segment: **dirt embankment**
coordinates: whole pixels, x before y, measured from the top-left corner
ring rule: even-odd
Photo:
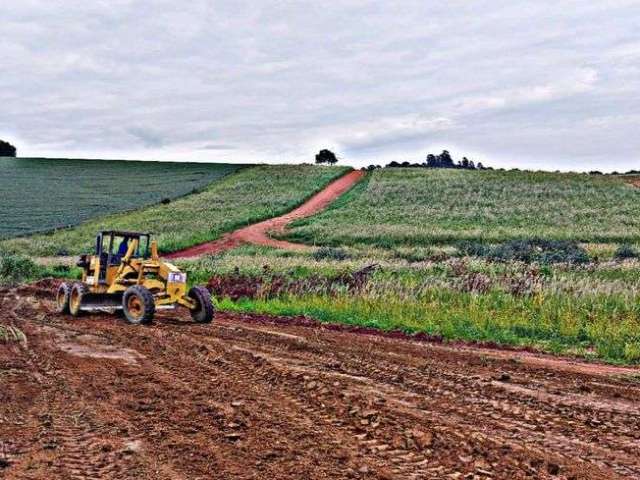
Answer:
[[[166,255],[168,259],[197,257],[206,254],[216,253],[236,247],[241,244],[245,243],[268,246],[293,250],[302,250],[308,248],[308,246],[270,238],[269,232],[282,233],[286,226],[295,220],[313,215],[324,209],[336,199],[347,191],[363,177],[364,171],[354,170],[334,181],[299,207],[284,215],[247,226],[225,235],[218,240],[198,245]]]
[[[447,346],[322,326],[310,320],[220,314],[213,325],[194,325],[184,313],[164,312],[152,327],[133,327],[114,316],[91,315],[77,320],[53,314],[51,301],[38,287],[0,291],[0,323],[20,327],[28,337],[27,347],[0,343],[0,479],[208,479],[213,478],[276,479],[573,478],[640,478],[640,386],[636,369],[594,365],[525,353]]]

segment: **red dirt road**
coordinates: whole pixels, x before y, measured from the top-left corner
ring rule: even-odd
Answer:
[[[275,239],[268,237],[268,232],[283,232],[286,226],[294,220],[310,216],[324,209],[336,199],[347,191],[362,178],[365,172],[354,170],[334,181],[299,207],[284,215],[247,226],[225,235],[218,240],[202,244],[165,255],[167,259],[198,257],[205,254],[216,253],[233,248],[245,243],[295,250],[303,250],[309,248],[308,246]]]
[[[627,182],[632,185],[638,188],[640,188],[640,178],[638,177],[634,177],[627,179]]]
[[[325,328],[309,320],[220,314],[213,325],[195,325],[182,313],[163,313],[151,327],[133,327],[114,316],[92,315],[76,320],[51,313],[52,302],[35,287],[0,291],[0,324],[16,325],[28,335],[26,347],[0,343],[0,478],[5,479],[396,479],[509,479],[530,478],[597,479],[640,478],[640,386],[638,370],[594,365],[532,354],[447,346]]]

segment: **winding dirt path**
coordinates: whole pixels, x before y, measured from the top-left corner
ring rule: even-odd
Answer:
[[[334,181],[303,204],[290,212],[286,214],[244,227],[227,234],[215,241],[205,243],[164,255],[166,259],[187,258],[192,258],[207,254],[216,253],[234,248],[244,243],[294,250],[304,250],[310,248],[309,246],[271,238],[268,234],[272,232],[280,233],[284,231],[287,225],[295,220],[310,216],[322,210],[352,187],[365,175],[364,171],[354,170]]]
[[[0,478],[4,480],[131,479],[320,479],[402,480],[441,479],[603,479],[640,478],[640,386],[637,369],[598,365],[534,354],[470,348],[375,335],[319,324],[313,320],[220,313],[212,325],[193,324],[184,311],[162,312],[151,327],[130,327],[115,316],[87,315],[79,319],[54,314],[49,285],[0,291],[0,324],[14,325],[26,333],[28,345],[0,344]]]

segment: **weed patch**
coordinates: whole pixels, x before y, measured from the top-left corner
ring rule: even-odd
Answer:
[[[344,273],[334,276],[325,276],[314,274],[299,278],[271,272],[266,267],[263,275],[258,276],[242,274],[238,271],[231,274],[214,276],[209,280],[207,287],[217,298],[228,298],[235,301],[242,299],[268,299],[285,296],[293,296],[313,293],[320,295],[335,296],[342,292],[356,294],[365,287],[376,266],[371,265],[352,273]]]
[[[252,250],[246,258],[241,252],[231,252],[209,264],[210,271],[222,270],[211,279],[210,286],[222,309],[283,315],[303,315],[327,322],[424,334],[451,340],[482,341],[505,345],[528,346],[554,353],[576,354],[617,363],[640,363],[640,279],[633,261],[603,264],[559,263],[538,264],[515,260],[497,262],[484,257],[450,258],[444,261],[411,263],[391,255],[380,267],[366,273],[362,281],[354,281],[365,260],[325,260],[318,262],[308,254],[298,254],[285,258],[263,251],[257,258]],[[234,272],[233,263],[240,265]],[[208,264],[198,263],[200,269]]]
[[[27,338],[25,334],[19,329],[17,327],[11,326],[0,325],[0,342],[5,343],[19,343],[26,344]]]
[[[614,258],[622,260],[627,259],[636,258],[640,258],[640,253],[637,249],[632,246],[628,244],[620,245],[614,253]]]
[[[321,247],[314,251],[312,255],[314,259],[318,261],[325,260],[330,260],[341,261],[345,260],[349,258],[349,256],[345,250],[340,248],[328,247]]]
[[[490,246],[475,242],[463,242],[459,244],[458,251],[463,255],[483,257],[496,261],[506,262],[511,261],[518,261],[529,263],[551,264],[556,263],[583,264],[590,261],[587,251],[576,242],[564,240],[552,240],[536,238],[509,241]]]

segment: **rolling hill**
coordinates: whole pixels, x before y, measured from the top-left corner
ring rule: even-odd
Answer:
[[[232,175],[211,177],[208,185],[200,186],[200,192],[180,198],[167,204],[160,204],[144,207],[146,197],[138,198],[139,203],[135,204],[135,197],[126,197],[143,189],[133,179],[129,180],[131,170],[124,165],[121,171],[124,181],[118,181],[113,177],[115,186],[109,202],[118,205],[126,200],[128,206],[135,210],[108,215],[83,186],[83,192],[91,213],[100,215],[72,228],[60,229],[45,233],[0,241],[0,249],[36,256],[79,254],[90,249],[97,231],[101,229],[124,229],[150,231],[158,238],[161,251],[168,252],[218,238],[221,234],[240,226],[287,212],[334,179],[347,171],[348,167],[321,167],[306,165],[280,165],[247,167],[238,171],[234,166],[214,164],[197,164],[202,172],[220,173],[221,168],[237,172]],[[33,225],[44,227],[30,213],[46,202],[44,198],[13,199],[5,215],[31,221]],[[77,203],[74,191],[81,187],[68,184],[66,179],[58,184],[58,189],[71,189],[58,197],[56,210],[62,216],[74,216]],[[151,186],[157,195],[172,188],[170,171],[164,176],[158,172]],[[31,173],[37,183],[45,184],[47,169]],[[120,165],[105,168],[118,169]]]

